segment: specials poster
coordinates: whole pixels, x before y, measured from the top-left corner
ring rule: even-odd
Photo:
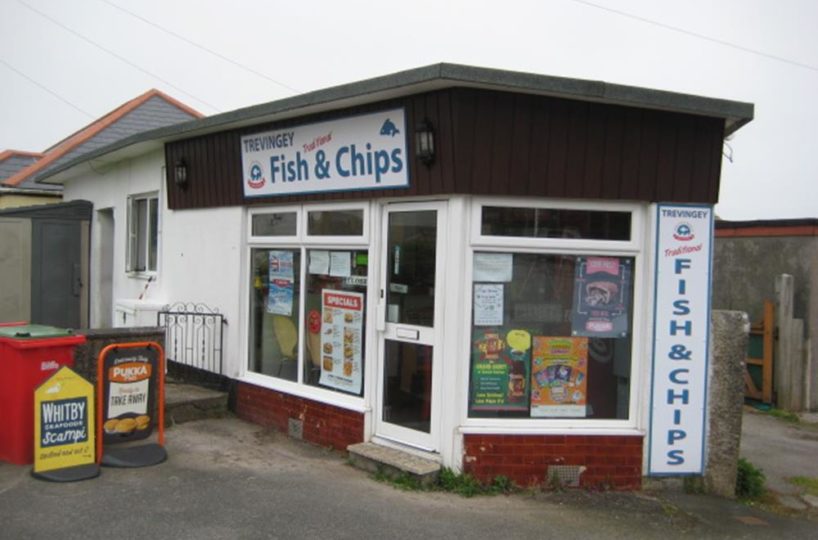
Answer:
[[[362,354],[364,311],[364,294],[323,289],[322,294],[321,325],[321,365],[320,384],[354,394],[360,394],[362,386]]]
[[[574,308],[572,318],[572,335],[592,337],[626,337],[630,328],[628,318],[632,273],[632,259],[613,257],[577,257],[574,290]]]
[[[532,385],[531,406],[531,417],[586,417],[587,406],[588,354],[588,337],[550,337],[534,336],[533,341],[531,387]]]

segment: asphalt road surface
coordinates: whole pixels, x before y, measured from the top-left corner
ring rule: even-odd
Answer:
[[[296,441],[269,430],[231,418],[184,423],[167,431],[168,462],[143,469],[104,469],[97,479],[65,484],[51,483],[31,478],[28,467],[0,463],[0,539],[56,538],[65,539],[224,539],[261,538],[336,539],[381,538],[422,540],[438,538],[487,539],[744,538],[818,538],[818,523],[770,514],[731,501],[677,493],[594,493],[580,490],[552,493],[530,490],[516,494],[467,498],[448,493],[399,490],[349,466],[340,454]]]

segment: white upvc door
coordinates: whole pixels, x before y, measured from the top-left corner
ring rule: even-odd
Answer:
[[[428,202],[388,204],[384,206],[382,220],[380,286],[378,302],[378,349],[375,421],[375,437],[431,452],[440,451],[440,434],[444,276],[444,263],[446,251],[447,202]]]

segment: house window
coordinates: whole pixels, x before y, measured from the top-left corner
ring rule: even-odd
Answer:
[[[591,210],[581,208],[521,207],[478,206],[475,222],[479,228],[473,232],[470,338],[470,375],[468,413],[470,418],[629,420],[634,338],[634,291],[642,276],[637,273],[638,239],[632,233],[633,212],[627,209]]]
[[[158,220],[159,210],[157,193],[130,197],[128,203],[128,250],[127,271],[132,272],[153,272],[157,271],[158,247]]]
[[[366,349],[365,337],[367,309],[369,266],[368,237],[366,233],[367,213],[362,205],[309,206],[253,211],[249,218],[250,270],[250,325],[248,367],[250,372],[312,388],[361,397],[363,392]]]

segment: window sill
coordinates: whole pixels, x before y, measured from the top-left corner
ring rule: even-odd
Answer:
[[[151,311],[160,311],[167,303],[167,302],[156,300],[122,299],[118,299],[114,301],[115,307],[115,311],[126,313],[132,315],[138,312]]]
[[[368,413],[371,409],[365,405],[363,398],[341,394],[332,391],[304,385],[290,381],[252,372],[247,372],[237,380],[274,391],[283,393],[360,413]]]
[[[156,271],[129,271],[131,272],[126,272],[126,276],[131,279],[146,281],[156,281],[158,275]]]
[[[484,435],[493,434],[516,435],[606,435],[646,436],[646,431],[633,426],[629,421],[584,420],[580,419],[562,421],[522,420],[512,421],[499,421],[495,420],[478,425],[472,420],[460,425],[458,430],[461,434]]]

